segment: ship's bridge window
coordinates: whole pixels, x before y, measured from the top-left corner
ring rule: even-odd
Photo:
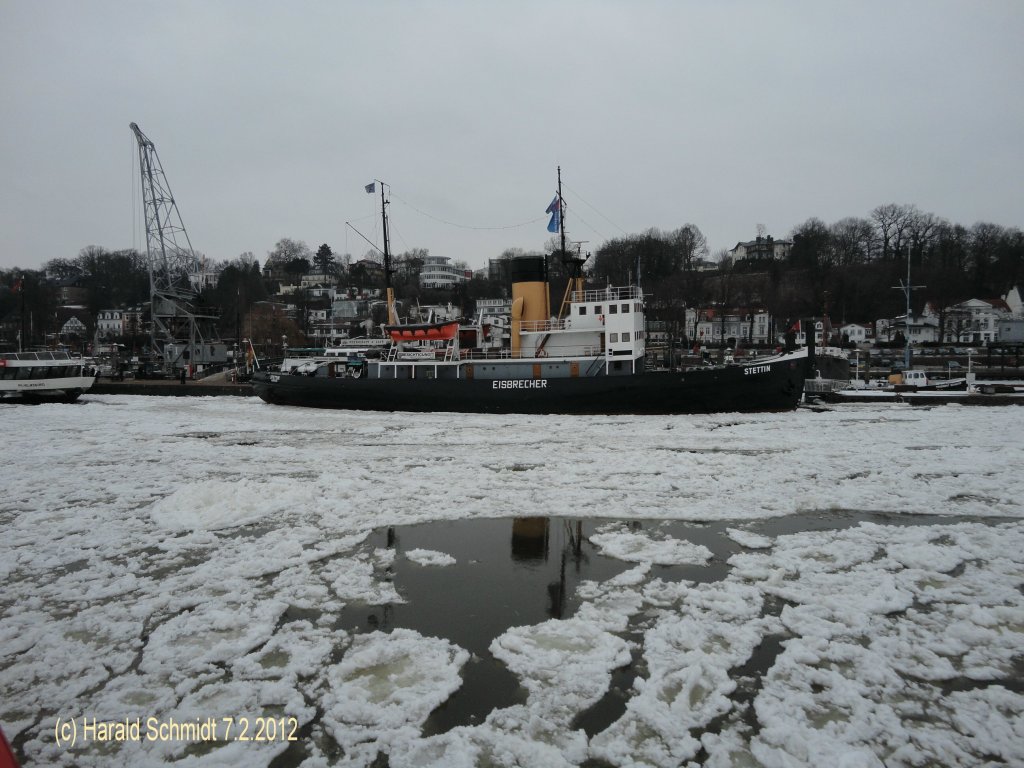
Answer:
[[[610,305],[608,309],[609,314],[616,314],[618,311],[618,306],[614,304]]]
[[[629,310],[629,304],[625,303],[621,305],[621,310],[623,313],[627,313],[631,310]]]
[[[610,339],[609,339],[611,343],[617,343],[618,339],[618,333],[610,333]]]
[[[602,305],[595,305],[594,312],[595,315],[601,315],[602,313]]]
[[[582,305],[578,307],[578,314],[582,316],[587,314],[587,307],[584,305]]]

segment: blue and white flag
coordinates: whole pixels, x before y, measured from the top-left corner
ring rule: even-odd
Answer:
[[[551,214],[551,218],[547,226],[547,231],[554,233],[558,232],[560,227],[561,207],[558,195],[557,194],[547,208],[545,212]]]
[[[375,193],[375,186],[376,182],[373,182],[365,186],[365,192],[369,194]]]

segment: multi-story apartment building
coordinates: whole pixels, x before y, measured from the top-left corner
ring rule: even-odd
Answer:
[[[469,280],[472,276],[472,271],[463,269],[451,264],[449,257],[428,255],[424,257],[419,277],[420,286],[424,288],[445,289],[450,289],[459,283]]]

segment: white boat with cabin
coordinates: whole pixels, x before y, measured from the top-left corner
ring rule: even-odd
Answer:
[[[18,401],[25,402],[73,402],[94,384],[96,379],[95,371],[80,357],[73,357],[65,352],[42,351],[38,352],[16,352],[0,353],[0,402]]]

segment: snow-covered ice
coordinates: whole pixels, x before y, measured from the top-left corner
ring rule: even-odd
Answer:
[[[86,396],[76,405],[0,406],[5,438],[0,527],[0,726],[28,765],[89,766],[287,764],[369,766],[383,751],[393,766],[576,765],[593,758],[615,765],[924,765],[1024,764],[1024,556],[1023,408],[849,406],[825,412],[671,417],[532,417],[375,414],[277,408],[253,399]],[[402,606],[405,599],[394,569],[407,559],[423,573],[447,574],[464,561],[443,550],[370,545],[371,531],[433,521],[529,515],[607,519],[582,545],[584,553],[627,561],[615,577],[579,583],[574,614],[511,627],[491,639],[489,653],[521,681],[525,702],[494,708],[484,719],[437,733],[426,727],[430,713],[458,691],[472,654],[451,640],[399,627],[387,632],[341,628],[351,606]],[[133,719],[182,722],[219,721],[218,739],[58,743],[62,724]],[[588,733],[580,718],[608,697],[613,675],[626,666],[635,671],[615,720]],[[224,719],[274,720],[275,738],[227,740]],[[717,524],[721,546],[680,538],[658,520]],[[716,562],[712,549],[734,553],[717,561],[715,580],[672,578],[673,565],[694,574]],[[796,514],[819,523],[798,531],[786,525]],[[280,740],[279,723],[298,740]]]
[[[594,544],[606,555],[629,562],[665,565],[690,563],[701,564],[712,558],[712,552],[707,547],[671,538],[653,538],[648,535],[623,529],[621,525],[613,525],[590,537],[590,541]]]
[[[406,557],[413,562],[425,566],[438,566],[442,567],[451,565],[456,562],[455,558],[448,554],[432,550],[418,548],[406,551]]]

